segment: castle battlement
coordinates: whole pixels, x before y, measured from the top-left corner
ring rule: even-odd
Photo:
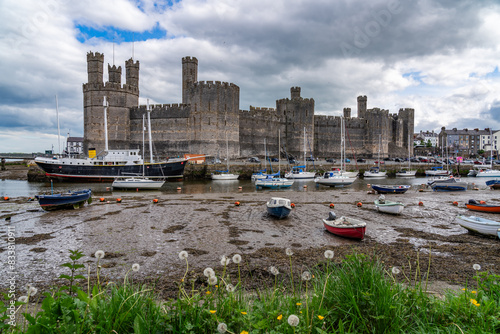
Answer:
[[[216,80],[214,84],[214,81],[198,81],[193,84],[194,87],[207,88],[239,88],[240,87],[232,83],[217,81]]]
[[[189,62],[195,62],[197,65],[198,61],[196,57],[185,56],[187,57],[183,57],[182,59],[182,63]]]
[[[87,54],[87,61],[96,60],[98,60],[104,62],[104,54],[102,53],[89,51]]]
[[[276,112],[276,109],[274,108],[262,107],[258,107],[250,106],[250,110],[253,111],[271,112]]]
[[[289,98],[285,98],[277,100],[277,103],[281,103],[294,102],[298,100],[302,101],[306,103],[314,103],[314,99],[312,98],[304,98],[300,97],[298,98],[291,99]]]

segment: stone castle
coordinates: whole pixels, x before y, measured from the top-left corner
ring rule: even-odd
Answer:
[[[304,156],[304,141],[309,157],[311,150],[314,157],[340,157],[341,116],[314,115],[315,100],[311,98],[301,98],[301,87],[292,87],[290,98],[276,100],[276,108],[261,108],[250,106],[249,110],[239,110],[239,87],[232,83],[216,81],[198,81],[198,59],[186,56],[182,61],[182,103],[152,105],[150,116],[155,155],[162,158],[190,154],[203,154],[225,158],[227,146],[230,159],[265,155],[265,145],[269,156],[277,156],[280,144],[282,154],[286,152],[302,160]],[[89,52],[87,56],[88,82],[83,84],[84,106],[84,151],[94,147],[99,153],[105,148],[103,97],[107,96],[109,103],[107,117],[109,149],[142,148],[142,119],[147,110],[146,105],[139,106],[139,62],[129,58],[125,63],[125,83],[121,84],[122,68],[108,65],[109,81],[103,82],[104,54]],[[346,130],[346,151],[348,157],[377,158],[380,146],[381,157],[408,156],[408,136],[414,132],[414,109],[408,108],[402,109],[396,114],[390,114],[388,110],[376,108],[367,109],[367,96],[358,96],[357,101],[357,117],[351,117],[351,108],[343,108]],[[144,152],[142,156],[148,156],[149,152]]]

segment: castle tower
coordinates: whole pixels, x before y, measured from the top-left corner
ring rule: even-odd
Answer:
[[[121,66],[116,67],[115,65],[112,66],[108,64],[108,70],[109,82],[116,83],[121,85],[121,78],[122,70]]]
[[[189,87],[193,85],[194,83],[198,81],[197,77],[198,67],[198,62],[197,58],[193,57],[183,57],[182,60],[182,104],[189,104],[191,99],[190,98],[188,92]]]
[[[343,117],[346,118],[350,118],[351,116],[351,108],[344,108],[343,111]]]
[[[134,62],[132,58],[131,58],[125,62],[126,74],[126,84],[130,86],[137,87],[139,87],[139,61]]]
[[[366,117],[367,105],[367,96],[358,96],[357,99],[357,114],[358,118],[364,118]]]
[[[298,99],[302,96],[300,96],[301,92],[301,88],[299,87],[291,87],[290,91],[291,93],[291,97],[292,101],[294,99]]]
[[[83,84],[84,126],[84,152],[87,153],[89,148],[95,148],[98,153],[104,150],[105,145],[103,101],[105,96],[107,97],[109,104],[107,115],[108,133],[108,144],[110,149],[130,149],[130,108],[138,106],[139,90],[137,86],[125,85],[121,86],[121,76],[122,68],[108,65],[108,69],[109,81],[103,84],[102,80],[103,76],[103,69],[104,55],[102,54],[89,52],[87,55],[88,83]]]
[[[104,55],[100,53],[96,52],[95,54],[92,52],[87,52],[87,63],[88,79],[88,83],[103,84],[103,71]]]

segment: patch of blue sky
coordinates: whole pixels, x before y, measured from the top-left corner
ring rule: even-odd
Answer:
[[[139,41],[143,41],[151,39],[160,39],[166,37],[166,30],[159,28],[161,27],[157,24],[152,30],[137,32],[119,29],[111,26],[96,28],[83,25],[75,25],[75,27],[80,32],[76,38],[79,42],[83,43],[92,38],[96,38],[117,43]]]
[[[416,81],[417,81],[422,84],[423,82],[422,78],[424,77],[421,75],[421,71],[416,71],[418,72],[412,72],[404,73],[403,76],[405,78],[410,78]]]
[[[158,1],[154,1],[153,5],[155,10],[160,13],[162,13],[166,10],[170,8],[175,4],[181,2],[181,0],[160,0]],[[144,12],[146,8],[150,9],[150,7],[140,2],[136,5],[140,10]]]
[[[469,76],[470,77],[480,78],[489,79],[496,78],[500,77],[500,74],[498,66],[496,66],[494,70],[491,72],[487,73],[483,76],[482,77],[475,72],[470,73]]]

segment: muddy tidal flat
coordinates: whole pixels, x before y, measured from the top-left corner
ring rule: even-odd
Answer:
[[[5,265],[9,246],[8,231],[15,231],[16,281],[19,286],[29,282],[39,286],[48,286],[62,283],[55,278],[68,271],[59,265],[68,261],[69,249],[79,249],[86,255],[81,259],[95,271],[94,253],[101,249],[107,254],[100,262],[105,280],[120,281],[135,262],[141,265],[140,271],[128,274],[134,281],[154,283],[160,294],[165,297],[175,296],[177,284],[186,271],[186,262],[179,259],[178,252],[185,250],[189,255],[188,280],[204,283],[203,269],[207,267],[222,270],[220,260],[222,256],[242,255],[241,271],[246,287],[256,287],[272,279],[268,270],[269,266],[276,266],[284,273],[289,272],[290,259],[285,253],[286,247],[293,250],[293,267],[298,273],[325,260],[323,254],[328,249],[335,251],[334,262],[339,262],[347,255],[355,252],[378,256],[387,268],[397,266],[413,277],[418,264],[423,276],[429,271],[429,280],[446,285],[463,285],[471,281],[475,273],[471,266],[477,262],[486,271],[498,274],[500,266],[500,240],[471,234],[454,222],[458,214],[473,215],[496,219],[495,215],[469,212],[463,204],[471,198],[498,204],[499,192],[490,190],[483,186],[476,190],[452,193],[437,193],[429,190],[419,191],[422,186],[414,185],[407,193],[399,195],[386,195],[386,199],[402,201],[406,208],[400,216],[377,213],[373,204],[378,195],[368,193],[367,188],[351,187],[339,189],[304,187],[297,191],[239,191],[236,185],[234,192],[187,193],[182,190],[170,193],[160,192],[105,192],[93,195],[93,203],[77,210],[42,211],[36,201],[28,201],[26,197],[15,197],[0,202],[0,255],[3,265],[0,271],[0,277],[9,277],[9,267]],[[335,236],[324,230],[322,219],[327,217],[332,202],[337,216],[351,216],[367,222],[366,238],[362,241],[355,241]],[[265,203],[273,196],[290,198],[296,206],[288,218],[277,220],[267,215]],[[230,264],[228,270],[237,273],[236,264]],[[0,288],[6,289],[8,282],[2,280]]]

